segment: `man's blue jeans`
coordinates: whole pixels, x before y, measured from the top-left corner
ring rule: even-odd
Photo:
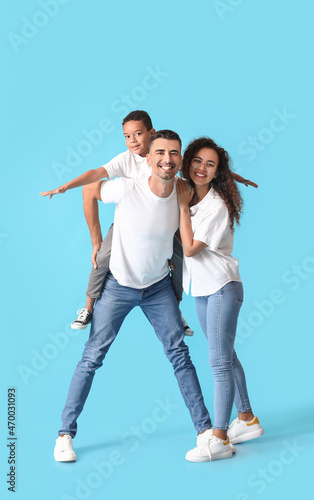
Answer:
[[[251,411],[251,407],[248,395],[245,376],[242,366],[237,357],[234,347],[238,315],[243,301],[243,287],[241,282],[231,281],[215,293],[208,296],[196,297],[196,307],[199,321],[207,339],[209,344],[209,359],[214,377],[214,428],[224,430],[228,429],[233,403],[234,402],[238,412],[247,412]]]
[[[95,372],[101,365],[111,345],[115,339],[124,320],[128,313],[136,306],[140,307],[154,328],[158,338],[162,342],[165,354],[172,364],[184,401],[190,412],[193,423],[197,432],[202,432],[212,426],[209,414],[205,406],[195,368],[191,361],[188,348],[184,342],[184,331],[177,302],[174,293],[169,276],[154,284],[144,289],[135,289],[119,285],[111,273],[108,273],[101,296],[96,304],[89,338],[85,345],[82,357],[77,366],[71,382],[65,406],[62,415],[63,425],[58,435],[68,434],[74,437],[77,431],[77,419],[82,411],[91,387]]]

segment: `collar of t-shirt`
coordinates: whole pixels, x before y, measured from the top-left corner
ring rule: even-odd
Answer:
[[[200,210],[209,204],[213,200],[219,196],[217,192],[211,187],[209,191],[203,199],[198,203],[190,208],[190,214],[193,215],[194,215]]]

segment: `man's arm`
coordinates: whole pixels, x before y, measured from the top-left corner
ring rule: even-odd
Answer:
[[[104,178],[108,176],[107,170],[103,167],[96,169],[90,170],[86,172],[80,176],[54,190],[50,191],[39,193],[44,197],[49,195],[49,199],[51,199],[53,195],[58,194],[65,193],[67,190],[86,185],[99,181]]]
[[[253,187],[258,188],[258,185],[255,183],[242,177],[239,175],[233,172],[232,171],[232,176],[235,181],[247,185],[245,186],[249,186],[249,185]]]
[[[95,182],[95,183],[83,186],[83,205],[85,217],[90,231],[91,239],[93,247],[92,256],[92,264],[94,268],[97,268],[96,257],[101,245],[102,241],[102,236],[99,218],[98,205],[98,200],[101,201],[101,194],[100,194],[102,182]]]

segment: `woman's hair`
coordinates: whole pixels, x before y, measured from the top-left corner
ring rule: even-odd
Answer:
[[[233,232],[234,228],[234,220],[238,225],[239,223],[243,205],[243,201],[238,188],[232,176],[232,173],[230,169],[230,158],[226,150],[220,147],[211,139],[207,137],[202,137],[191,142],[184,152],[181,171],[181,175],[186,179],[193,188],[195,188],[195,183],[190,179],[189,171],[192,160],[202,148],[209,148],[214,150],[218,154],[219,162],[217,169],[216,177],[212,179],[211,184],[215,190],[223,200],[227,206],[230,218],[230,226]],[[197,196],[195,191],[190,205],[193,205],[197,203]]]

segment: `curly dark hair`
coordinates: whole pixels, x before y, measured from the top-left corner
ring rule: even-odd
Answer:
[[[141,121],[148,131],[150,131],[153,127],[151,119],[149,115],[146,111],[140,110],[136,110],[131,112],[123,119],[122,126],[124,126],[126,122],[133,121]]]
[[[228,153],[223,148],[218,146],[211,138],[206,137],[202,137],[191,142],[186,149],[183,156],[181,175],[186,179],[193,188],[195,188],[195,183],[190,179],[189,170],[192,160],[202,148],[206,148],[213,149],[218,154],[219,160],[216,177],[212,179],[211,184],[215,190],[223,200],[227,206],[230,218],[230,227],[233,232],[234,228],[234,220],[238,225],[240,221],[240,216],[243,206],[243,201],[238,188],[232,176],[232,173],[230,169],[230,163],[231,161]],[[198,201],[196,190],[189,206],[195,205]]]

